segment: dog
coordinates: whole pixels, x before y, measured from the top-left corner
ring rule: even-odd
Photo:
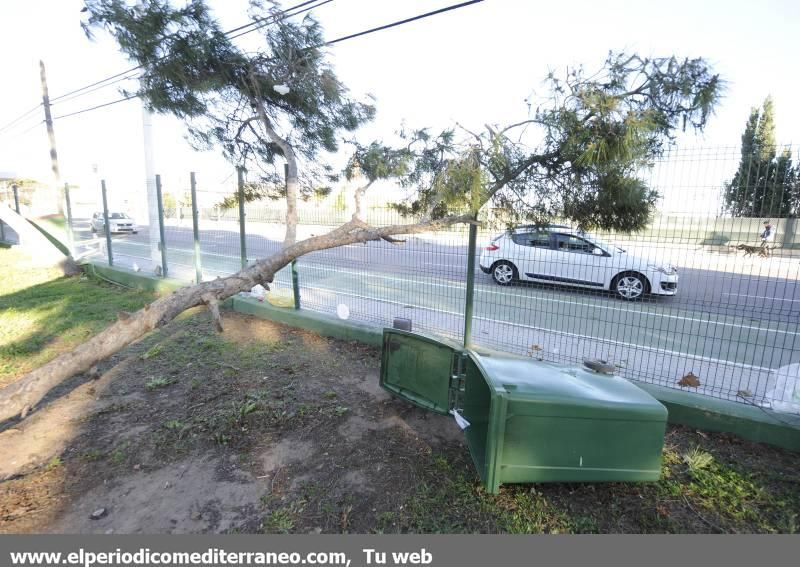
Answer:
[[[744,257],[756,254],[762,257],[769,257],[769,252],[766,247],[762,247],[743,244],[739,244],[736,248],[739,250],[744,250],[745,252]]]

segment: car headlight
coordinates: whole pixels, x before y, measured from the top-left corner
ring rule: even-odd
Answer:
[[[662,273],[666,275],[675,275],[677,272],[677,268],[669,264],[665,265],[655,264],[648,264],[648,268],[655,271]]]

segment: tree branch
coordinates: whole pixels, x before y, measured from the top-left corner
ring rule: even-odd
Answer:
[[[356,188],[354,192],[354,209],[353,219],[362,219],[362,201],[363,197],[367,190],[371,187],[375,180],[370,180],[366,185]]]
[[[207,305],[210,312],[215,323],[215,326],[218,332],[223,332],[224,330],[222,319],[219,309],[219,302],[213,294],[207,293],[202,296],[203,302]]]
[[[540,120],[536,119],[528,119],[505,127],[496,134],[501,135],[505,135],[506,132],[520,126],[531,124],[544,124],[544,122]]]
[[[252,265],[231,276],[182,288],[115,323],[69,352],[63,354],[0,390],[0,422],[28,412],[53,388],[74,375],[85,371],[124,348],[151,330],[164,325],[189,308],[204,304],[208,306],[219,326],[222,320],[214,312],[220,302],[242,291],[248,291],[255,285],[271,282],[275,273],[293,260],[311,252],[352,244],[380,240],[392,241],[391,236],[437,231],[457,223],[475,223],[472,215],[458,215],[411,225],[392,225],[373,229],[361,221],[352,220],[326,234],[309,238],[286,247],[271,256],[259,260]]]
[[[257,110],[261,122],[268,136],[281,150],[287,163],[286,190],[286,232],[284,242],[284,247],[293,244],[296,240],[297,212],[298,184],[298,172],[295,152],[291,144],[277,133],[271,125],[262,101],[259,87],[251,68],[250,73],[252,85],[255,92],[252,101]]]

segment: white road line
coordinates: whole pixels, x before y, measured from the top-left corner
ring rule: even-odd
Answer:
[[[237,264],[240,260],[239,256],[234,256],[227,254],[221,254],[203,251],[201,254],[202,257],[217,257]],[[112,242],[128,245],[149,248],[149,244],[135,242],[125,239],[121,239],[117,240],[112,240]],[[186,255],[193,255],[194,254],[193,250],[181,248],[171,247],[168,242],[167,247],[167,251],[182,253]]]
[[[530,330],[534,330],[590,340],[612,345],[619,345],[631,348],[644,350],[670,356],[685,357],[712,363],[719,364],[764,372],[772,372],[771,368],[757,366],[714,358],[657,348],[614,340],[538,327],[524,325],[507,321],[477,316],[473,319],[504,325],[508,325]],[[337,290],[309,286],[305,289],[329,292],[339,295],[344,295],[357,298],[404,306],[409,304],[392,300],[376,298]],[[463,313],[420,306],[412,306],[415,308],[454,316],[463,317]]]
[[[504,297],[516,297],[521,299],[564,304],[568,305],[613,311],[630,314],[692,322],[709,325],[722,326],[745,329],[766,333],[780,334],[792,336],[800,336],[800,333],[785,330],[765,328],[749,325],[701,319],[690,317],[615,307],[605,305],[589,304],[582,302],[561,300],[539,296],[530,296],[506,292],[493,291],[479,285],[475,287],[479,292]],[[397,277],[384,276],[367,272],[362,272],[309,263],[303,263],[303,267],[324,271],[352,274],[364,278],[369,278],[398,281]],[[402,276],[402,281],[410,283],[455,289],[464,290],[466,285],[454,285],[437,282],[423,281],[413,279]],[[232,262],[236,259],[228,255],[204,252],[202,256],[214,256],[226,259]],[[723,295],[738,295],[744,297],[771,299],[775,298],[739,294],[723,293]],[[122,243],[147,247],[148,245],[127,240],[118,240]],[[800,302],[800,300],[788,299],[775,299],[779,301]],[[188,255],[193,251],[185,250]]]
[[[796,302],[800,303],[800,299],[788,299],[778,298],[767,296],[761,296],[744,294],[724,293],[722,294],[732,296],[754,298],[763,299],[767,299],[775,301],[792,302]]]
[[[528,300],[532,299],[540,301],[621,312],[628,314],[641,315],[707,324],[745,329],[768,333],[784,334],[792,336],[800,336],[800,333],[785,330],[765,328],[743,324],[709,320],[630,309],[626,309],[604,305],[590,304],[542,297],[537,295],[530,296],[506,292],[493,291],[478,284],[476,291],[483,293],[508,297],[516,297]],[[464,290],[466,285],[453,285],[435,282],[417,280],[403,276],[401,280],[396,277],[385,276],[320,265],[305,263],[303,267],[337,273],[346,273],[365,278],[371,278],[405,282],[440,287]]]

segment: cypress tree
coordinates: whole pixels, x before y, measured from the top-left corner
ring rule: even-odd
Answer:
[[[778,155],[775,133],[774,102],[771,97],[766,97],[761,109],[752,108],[742,136],[740,163],[733,177],[725,186],[725,203],[728,210],[733,216],[754,217],[786,217],[796,214],[798,201],[797,172],[792,163],[790,149],[786,148]]]

